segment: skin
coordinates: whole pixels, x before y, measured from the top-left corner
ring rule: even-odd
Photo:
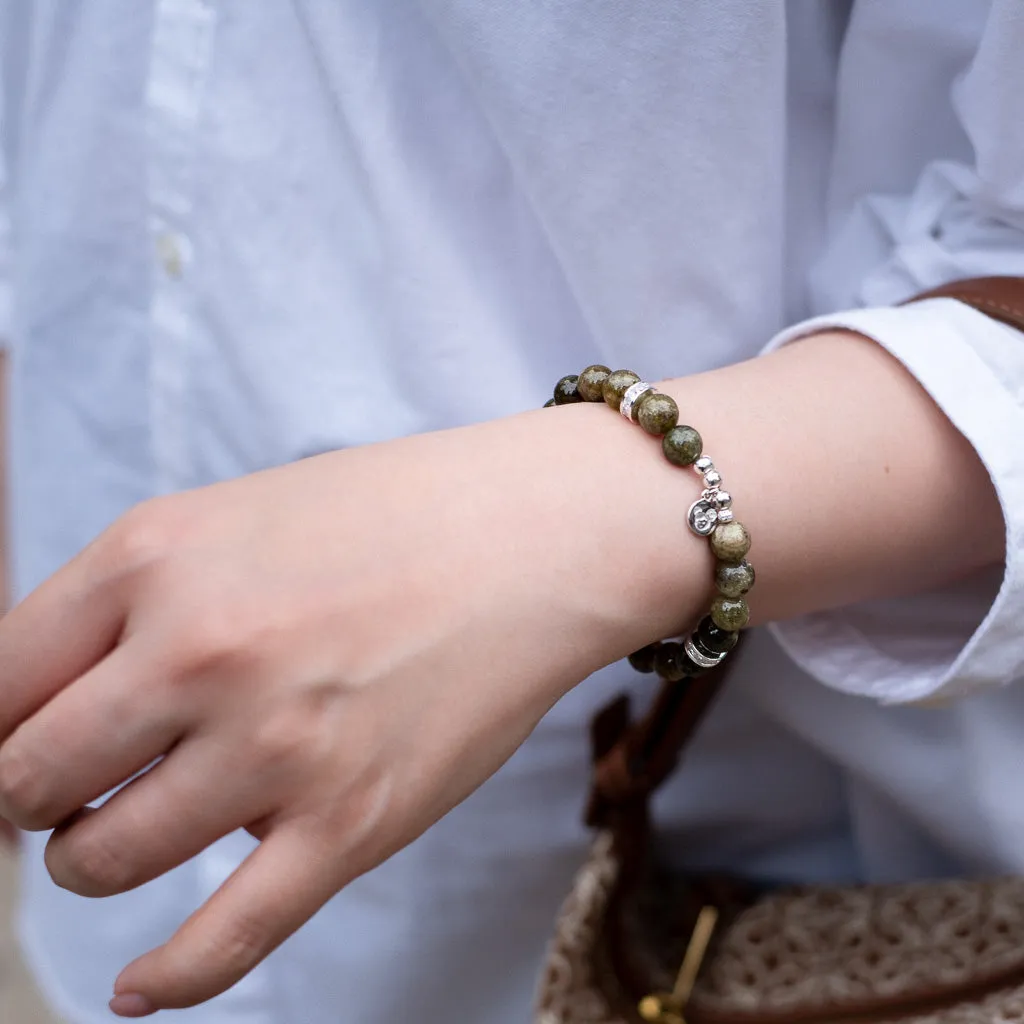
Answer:
[[[143,505],[128,515],[0,621],[4,693],[0,708],[0,813],[26,830],[57,827],[46,853],[56,883],[90,898],[125,891],[169,870],[231,830],[246,826],[262,845],[166,944],[127,966],[116,981],[113,1009],[126,1017],[202,1002],[233,984],[346,884],[416,837],[499,768],[553,703],[597,668],[695,621],[711,601],[713,564],[707,544],[688,534],[682,520],[700,485],[694,473],[667,465],[655,441],[598,403],[538,411],[483,425],[327,455]],[[876,345],[853,334],[815,335],[772,356],[664,385],[714,456],[750,535],[759,584],[750,596],[755,622],[946,584],[1003,558],[1004,524],[994,491],[973,450],[908,374]],[[94,812],[80,809],[164,753],[168,756]]]
[[[0,451],[4,451],[6,444],[6,411],[7,361],[6,353],[0,353]],[[0,817],[0,846],[16,847],[17,842],[17,831],[13,825]],[[9,604],[6,565],[6,559],[0,556],[0,609],[6,610]],[[6,527],[5,516],[7,503],[5,490],[6,482],[6,475],[0,472],[0,536],[6,537]]]

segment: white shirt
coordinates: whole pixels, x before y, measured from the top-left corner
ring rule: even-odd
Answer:
[[[776,630],[799,670],[767,631],[755,638],[661,805],[680,839],[679,859],[774,879],[891,879],[947,872],[1024,871],[1024,690],[1004,685],[1024,676],[1024,337],[948,300],[892,310],[889,303],[953,277],[1024,272],[1024,10],[1018,0],[859,0],[855,3],[416,0],[0,0],[6,214],[1,308],[13,351],[12,548],[16,594],[24,595],[134,502],[333,448],[490,418],[541,405],[558,376],[593,361],[632,366],[653,380],[739,360],[806,330],[813,313],[873,336],[907,365],[980,452],[1007,516],[1007,570],[950,592],[813,616]],[[172,1019],[220,1024],[357,1024],[525,1021],[547,932],[588,840],[579,818],[587,778],[586,719],[616,691],[651,687],[617,665],[587,681],[557,706],[505,769],[417,843],[348,889],[231,993]],[[52,1001],[70,1024],[100,1024],[117,969],[174,930],[252,846],[234,835],[168,876],[123,897],[90,902],[53,888],[42,869],[39,836],[30,841],[20,925],[30,959]],[[813,484],[787,466],[797,500],[813,500]],[[937,696],[953,700],[942,710],[894,706]]]

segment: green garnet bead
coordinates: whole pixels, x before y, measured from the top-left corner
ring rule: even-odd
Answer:
[[[678,406],[672,397],[654,390],[645,394],[639,399],[636,415],[637,421],[644,431],[651,435],[660,436],[665,435],[677,425],[679,414]]]
[[[716,626],[725,631],[735,632],[744,628],[749,620],[749,609],[745,600],[741,598],[730,598],[718,595],[713,602],[710,611],[710,616]]]
[[[618,411],[625,393],[628,388],[641,379],[637,374],[629,370],[617,370],[610,373],[603,383],[602,388],[603,398],[608,405]]]
[[[675,642],[667,642],[659,645],[654,658],[654,667],[657,674],[663,679],[670,682],[677,682],[684,678],[686,673],[683,663],[685,652],[682,644]]]
[[[717,525],[710,536],[710,545],[715,556],[723,562],[733,565],[739,564],[745,557],[750,549],[751,543],[750,537],[746,529],[740,522],[733,521]]]
[[[611,373],[610,369],[603,365],[595,364],[587,367],[580,373],[577,384],[577,391],[585,402],[599,402],[604,400],[603,385]]]
[[[654,671],[655,667],[655,659],[657,652],[661,645],[658,643],[653,643],[642,648],[630,654],[628,659],[631,666],[636,670],[643,673],[649,673]]]
[[[694,428],[684,425],[672,427],[665,435],[663,439],[663,451],[668,461],[676,466],[685,467],[691,466],[701,456],[703,449],[703,444],[701,436]]]
[[[734,598],[741,597],[751,589],[755,581],[755,573],[753,567],[745,560],[737,564],[720,563],[716,569],[715,580],[718,591],[725,597]]]
[[[552,398],[545,402],[543,408],[549,408],[555,406],[556,402],[554,398]]]
[[[704,650],[712,654],[726,654],[734,649],[739,639],[739,632],[732,630],[726,630],[719,627],[710,616],[706,616],[700,623],[694,635],[694,640]]]
[[[583,398],[579,395],[577,385],[578,379],[578,375],[569,375],[560,379],[556,385],[554,391],[554,401],[556,405],[563,405],[581,402]]]

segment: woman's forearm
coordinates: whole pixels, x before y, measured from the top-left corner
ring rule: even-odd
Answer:
[[[834,332],[811,336],[763,358],[658,385],[678,401],[681,421],[698,428],[734,500],[734,511],[753,536],[750,558],[757,571],[757,585],[751,596],[752,622],[761,623],[867,599],[917,592],[950,582],[1003,558],[1004,522],[990,478],[972,448],[908,372],[876,343],[851,333]],[[675,608],[678,628],[710,600],[712,568],[709,551],[685,528],[685,511],[700,489],[698,476],[668,465],[654,441],[602,408],[584,405],[549,411],[588,435],[591,451],[599,434],[610,447],[606,465],[607,497],[600,510],[624,532],[618,550],[633,561],[633,571],[620,575],[624,589],[651,626],[663,631]]]
[[[92,897],[124,891],[163,874],[238,827],[247,827],[263,841],[230,880],[164,945],[131,964],[116,982],[122,1008],[184,1007],[211,997],[237,981],[345,885],[407,844],[497,770],[558,698],[596,668],[694,623],[709,606],[712,572],[709,546],[688,532],[685,512],[698,493],[699,478],[666,463],[653,440],[602,406],[579,404],[322,456],[150,502],[130,512],[0,621],[0,660],[6,673],[0,711],[0,813],[23,828],[56,830],[46,860],[57,884]],[[758,621],[949,581],[1000,558],[1000,507],[973,452],[908,375],[878,348],[852,335],[809,339],[768,358],[669,383],[685,418],[702,432],[753,538],[758,579],[752,606]],[[114,788],[117,794],[87,815],[75,812]],[[158,759],[158,765],[122,788],[121,783]]]

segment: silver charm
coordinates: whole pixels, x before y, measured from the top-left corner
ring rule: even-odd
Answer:
[[[688,512],[688,523],[691,530],[697,535],[703,537],[709,536],[714,530],[720,518],[720,513],[715,507],[713,500],[707,497],[702,497],[692,504]]]
[[[718,653],[711,655],[705,654],[696,647],[692,635],[684,640],[684,647],[686,655],[697,665],[702,668],[708,669],[713,668],[722,662],[727,655],[724,653]]]
[[[637,381],[626,390],[620,403],[620,413],[627,419],[632,421],[632,416],[635,405],[641,396],[649,392],[654,390],[654,386],[644,381]]]

